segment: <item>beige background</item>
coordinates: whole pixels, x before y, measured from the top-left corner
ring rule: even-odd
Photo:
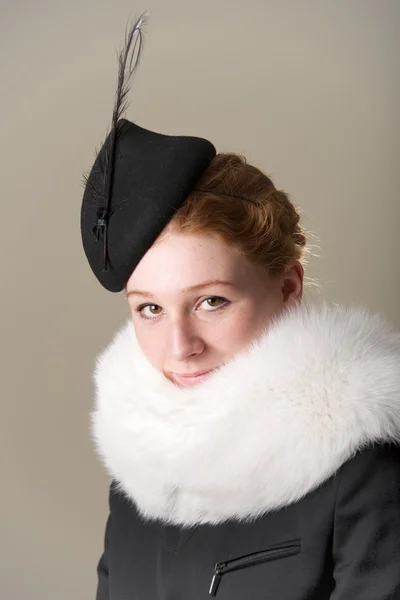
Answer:
[[[134,84],[128,116],[147,128],[166,133],[201,135],[212,140],[220,151],[239,151],[270,174],[302,209],[305,225],[318,236],[316,253],[308,269],[308,277],[320,279],[320,297],[347,303],[358,303],[378,311],[400,327],[399,212],[400,1],[396,0],[246,0],[148,0],[141,3],[124,0],[3,0],[0,6],[1,116],[1,390],[0,455],[2,480],[0,515],[0,596],[8,600],[73,600],[95,598],[95,568],[102,549],[107,506],[108,479],[93,451],[88,434],[88,418],[93,396],[91,376],[94,359],[129,313],[122,297],[105,291],[96,281],[85,260],[80,238],[81,173],[92,165],[95,146],[102,142],[110,119],[116,75],[115,49],[121,41],[127,19],[149,7],[150,19],[143,62]]]

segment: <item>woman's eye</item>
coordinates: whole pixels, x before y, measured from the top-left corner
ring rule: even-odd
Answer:
[[[149,320],[153,320],[160,315],[161,315],[163,310],[161,306],[154,304],[146,304],[139,306],[136,310],[139,314],[141,318]],[[228,304],[228,301],[224,298],[216,296],[212,296],[205,299],[201,302],[201,306],[203,310],[211,312],[211,311],[220,309],[221,308]]]
[[[209,297],[202,302],[202,305],[205,305],[205,310],[213,309],[217,309],[220,308],[226,304],[227,302],[224,298],[215,296],[211,296],[213,297]]]
[[[161,313],[162,309],[159,305],[151,304],[147,304],[138,307],[137,310],[143,318],[144,318],[150,319],[157,316]]]

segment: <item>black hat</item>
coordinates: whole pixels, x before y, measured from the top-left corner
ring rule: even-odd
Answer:
[[[126,36],[124,48],[119,56],[119,76],[111,130],[97,155],[89,176],[85,177],[85,188],[81,211],[81,230],[83,246],[90,265],[96,277],[107,290],[117,292],[123,289],[136,266],[195,186],[202,173],[208,166],[217,152],[212,143],[202,138],[186,136],[169,136],[147,130],[121,117],[126,107],[126,99],[129,89],[129,81],[139,61],[142,44],[142,31],[145,20],[144,14],[132,26]]]

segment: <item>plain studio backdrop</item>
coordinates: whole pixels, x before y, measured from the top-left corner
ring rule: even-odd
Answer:
[[[108,477],[94,454],[87,427],[93,400],[92,372],[95,358],[129,314],[123,295],[107,292],[97,282],[86,261],[80,239],[81,176],[93,163],[95,147],[102,143],[111,118],[117,69],[115,49],[120,46],[127,21],[147,8],[150,14],[142,62],[132,87],[127,117],[150,129],[164,133],[199,135],[210,139],[220,151],[237,151],[268,173],[301,209],[305,226],[313,232],[314,255],[307,270],[308,277],[319,281],[318,299],[366,306],[400,327],[399,210],[400,2],[396,0],[201,0],[146,0],[146,4],[121,0],[3,0],[0,10],[1,112],[1,331],[2,373],[0,455],[1,465],[0,594],[5,600],[86,599],[95,597],[97,562],[101,554],[107,510]]]

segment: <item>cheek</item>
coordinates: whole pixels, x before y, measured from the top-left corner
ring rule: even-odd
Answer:
[[[163,351],[160,336],[157,332],[150,327],[142,327],[134,322],[136,337],[140,347],[147,359],[157,368],[162,368],[163,362]]]
[[[239,316],[231,326],[227,327],[221,332],[220,343],[224,348],[225,352],[228,356],[232,356],[243,349],[256,335],[258,329],[252,318],[241,317]]]
[[[221,343],[228,352],[229,355],[232,356],[246,347],[252,341],[258,337],[282,308],[279,302],[275,303],[272,302],[267,304],[260,310],[255,309],[237,312],[233,320],[226,324],[220,336]]]

